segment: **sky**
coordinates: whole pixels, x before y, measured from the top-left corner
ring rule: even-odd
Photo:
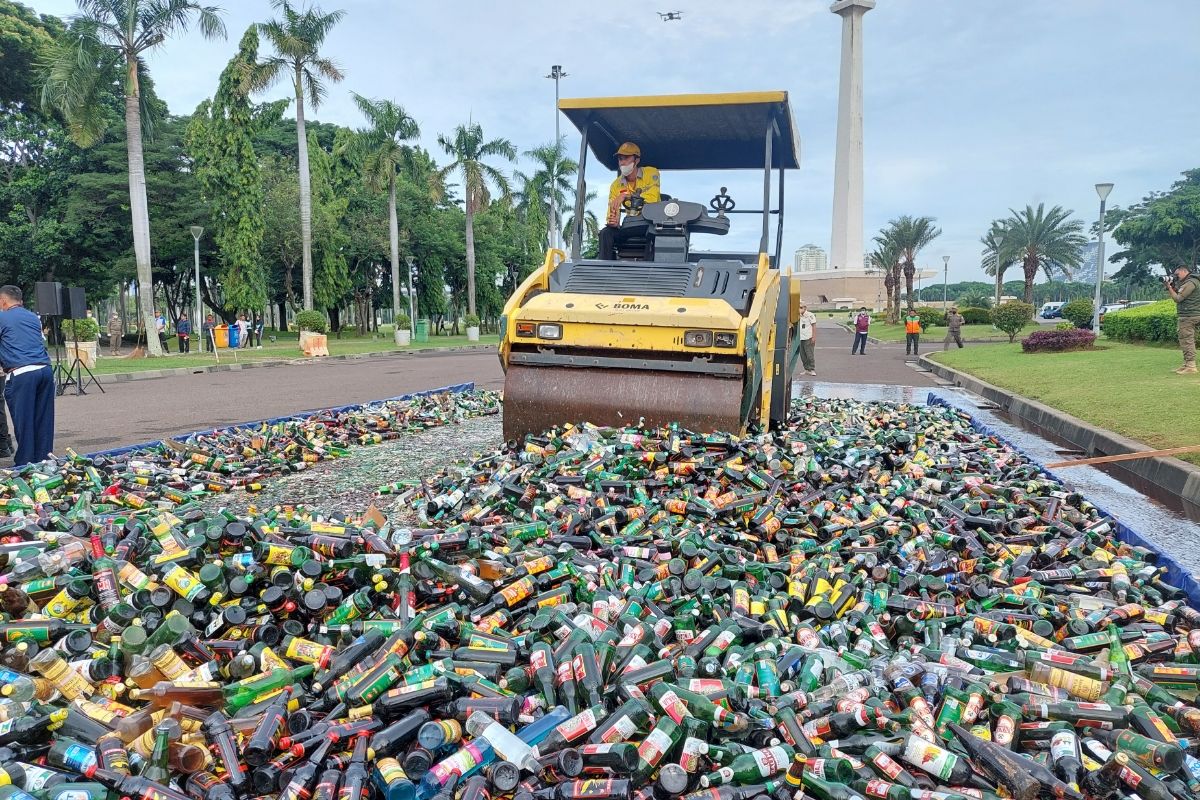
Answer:
[[[1057,0],[880,0],[864,18],[864,230],[868,238],[901,213],[934,217],[944,234],[917,258],[919,266],[942,272],[942,256],[949,255],[949,281],[981,279],[979,240],[992,221],[1028,204],[1061,204],[1090,226],[1099,213],[1096,182],[1115,183],[1109,203],[1125,206],[1168,186],[1200,161],[1200,0]],[[659,4],[532,0],[486,1],[322,0],[323,8],[347,11],[323,49],[346,73],[312,117],[357,128],[363,124],[350,93],[397,101],[419,122],[422,144],[444,161],[436,136],[473,119],[488,137],[508,137],[520,151],[554,141],[554,82],[545,78],[552,64],[563,64],[562,97],[786,89],[801,143],[801,168],[788,176],[783,263],[804,243],[830,247],[841,21],[822,0],[660,0]],[[269,0],[205,0],[224,8],[228,39],[208,42],[194,32],[169,41],[148,58],[157,89],[175,114],[188,114],[215,90],[219,74],[248,25],[272,16]],[[724,184],[745,206],[758,207],[761,174],[663,174],[664,191],[704,203]],[[750,216],[723,241],[696,244],[703,249],[752,249],[758,237]],[[76,11],[74,0],[23,0],[40,12],[66,16]],[[587,169],[588,184],[603,194],[612,174],[594,162]],[[579,134],[561,117],[568,153],[578,153]],[[684,11],[680,21],[662,22],[655,11]],[[282,84],[262,95],[263,100],[286,96]]]

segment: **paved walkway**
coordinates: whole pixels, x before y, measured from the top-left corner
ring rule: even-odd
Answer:
[[[851,355],[852,335],[832,320],[819,320],[817,328],[816,365],[817,377],[797,375],[796,383],[821,382],[910,386],[937,386],[931,372],[914,370],[915,360],[907,363],[903,343],[868,343],[865,355]],[[935,348],[940,350],[942,342],[938,341]]]
[[[433,351],[369,359],[361,358],[287,365],[283,364],[224,372],[192,374],[121,383],[102,376],[106,394],[91,386],[82,397],[71,392],[57,399],[55,450],[60,454],[69,446],[80,452],[92,452],[191,432],[195,430],[296,413],[302,411],[370,401],[472,380],[481,388],[501,389],[504,378],[494,349],[454,353]]]

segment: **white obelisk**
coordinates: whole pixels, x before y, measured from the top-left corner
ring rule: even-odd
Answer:
[[[832,239],[829,263],[830,268],[856,270],[863,270],[863,158],[862,19],[865,13],[875,7],[875,0],[837,0],[830,7],[831,12],[842,16],[842,36],[832,224]]]

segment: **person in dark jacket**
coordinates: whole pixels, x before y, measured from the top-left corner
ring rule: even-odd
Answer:
[[[211,352],[214,350],[215,344],[213,331],[216,325],[213,314],[207,314],[202,324],[202,349]]]
[[[1178,329],[1178,339],[1183,355],[1184,365],[1174,372],[1180,374],[1197,374],[1196,353],[1196,339],[1197,331],[1200,327],[1200,276],[1193,274],[1188,266],[1180,265],[1166,279],[1166,286],[1172,300],[1177,303]]]
[[[53,446],[54,422],[55,383],[39,317],[23,307],[23,292],[18,286],[0,286],[0,365],[6,375],[4,393],[12,420],[12,427],[18,441],[14,466],[43,461],[49,457]]]
[[[190,353],[190,346],[191,324],[186,312],[181,312],[180,316],[177,320],[175,326],[176,334],[179,344],[179,353],[184,354]]]

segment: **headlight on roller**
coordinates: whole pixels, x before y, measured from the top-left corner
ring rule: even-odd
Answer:
[[[732,332],[716,332],[714,338],[714,345],[719,348],[736,348],[737,344],[737,334]]]
[[[684,345],[688,347],[708,347],[712,346],[713,340],[713,332],[705,330],[690,330],[685,332],[684,337]]]
[[[553,323],[540,323],[537,328],[537,334],[538,338],[554,340],[562,339],[562,325]]]

